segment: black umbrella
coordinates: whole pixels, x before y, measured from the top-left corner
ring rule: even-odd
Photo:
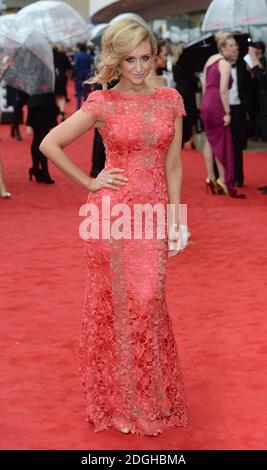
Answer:
[[[201,73],[203,70],[206,62],[211,55],[218,52],[216,42],[213,34],[209,33],[202,37],[197,40],[193,41],[186,46],[182,55],[179,61],[179,65],[189,72],[196,73],[196,72]],[[249,34],[235,34],[234,36],[239,45],[240,51],[240,56],[243,57],[247,52],[248,48],[248,44]]]

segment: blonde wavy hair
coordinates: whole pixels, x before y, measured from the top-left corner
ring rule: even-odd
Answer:
[[[215,42],[216,40],[218,50],[221,51],[221,49],[225,47],[228,40],[230,39],[234,39],[234,37],[232,33],[221,31],[220,31],[215,34]]]
[[[120,64],[121,60],[139,46],[142,41],[149,40],[151,44],[152,54],[156,56],[157,48],[157,42],[155,37],[145,24],[133,19],[124,19],[107,28],[102,38],[102,51],[97,61],[95,76],[85,82],[90,84],[97,83],[104,84],[113,79],[118,79],[120,75]]]

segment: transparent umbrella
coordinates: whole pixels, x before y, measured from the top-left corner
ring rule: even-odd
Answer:
[[[91,41],[95,41],[102,37],[103,34],[108,27],[110,25],[107,23],[103,23],[93,26],[89,33],[89,38]]]
[[[6,9],[6,6],[4,0],[0,0],[0,12],[1,12]]]
[[[213,31],[221,29],[227,29],[234,30],[241,26],[258,25],[262,25],[267,24],[267,0],[213,0],[209,6],[204,18],[202,26],[202,31]]]
[[[44,37],[36,32],[28,34],[17,32],[0,31],[0,79],[4,79],[6,83],[31,95],[54,91],[54,70],[53,55],[51,47]]]
[[[121,20],[126,19],[134,19],[146,25],[145,20],[141,17],[138,15],[134,13],[122,13],[111,19],[109,23],[104,23],[98,24],[93,26],[89,33],[89,39],[92,41],[96,44],[100,45],[101,39],[106,29],[110,26],[116,23]]]
[[[110,25],[114,24],[124,19],[133,19],[142,23],[145,25],[146,25],[146,23],[144,19],[140,16],[134,13],[130,12],[128,13],[123,13],[118,15],[111,20],[110,21]]]
[[[267,27],[262,27],[250,26],[250,35],[253,42],[261,41],[267,44]],[[244,32],[246,32],[245,30],[244,28]]]
[[[15,25],[14,20],[15,14],[10,14],[8,15],[1,15],[0,18],[0,31],[4,29],[4,30],[8,29],[9,31]]]
[[[88,41],[88,35],[89,27],[83,18],[75,9],[65,2],[57,1],[37,1],[19,10],[16,15],[16,19],[19,30],[29,32],[33,30],[37,31],[41,34],[51,43],[59,42],[68,46],[73,46],[78,42]]]

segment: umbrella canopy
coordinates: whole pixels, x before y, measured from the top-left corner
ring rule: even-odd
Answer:
[[[16,15],[16,22],[20,31],[29,32],[33,30],[37,31],[41,34],[51,43],[61,43],[67,46],[73,46],[78,42],[86,42],[88,39],[88,35],[89,27],[81,15],[73,8],[69,4],[59,1],[37,1],[21,9]]]
[[[189,72],[194,73],[199,73],[203,72],[204,66],[209,57],[213,54],[218,52],[216,43],[214,37],[213,33],[206,33],[203,37],[198,39],[191,42],[186,46],[182,55],[179,61],[179,65],[183,68]],[[239,46],[240,53],[240,57],[242,57],[247,53],[248,49],[248,34],[235,34],[234,36]]]
[[[15,14],[10,14],[8,15],[1,15],[0,18],[0,31],[4,29],[4,30],[8,29],[9,30],[13,27],[14,27],[15,22],[14,21]]]
[[[128,12],[130,13],[123,13],[118,15],[111,20],[109,24],[112,25],[124,19],[132,19],[140,22],[145,25],[146,25],[146,23],[144,19],[140,16],[134,13]]]
[[[108,27],[110,25],[107,23],[102,23],[92,27],[89,32],[89,38],[91,41],[95,41],[102,37],[103,34]]]
[[[0,79],[4,79],[6,83],[31,95],[44,93],[54,91],[54,79],[55,75],[52,49],[48,42],[41,35],[36,32],[28,34],[17,32],[0,31]]]
[[[213,34],[209,33],[204,36],[187,44],[179,60],[179,65],[187,71],[192,73],[199,72],[199,73],[203,71],[205,63],[211,55],[217,52],[217,49]]]
[[[267,44],[267,27],[259,27],[251,26],[249,29],[249,31],[251,38],[253,42],[261,41]]]
[[[89,34],[89,39],[94,42],[94,44],[100,46],[102,37],[107,28],[112,25],[124,19],[133,19],[145,25],[146,25],[146,23],[144,19],[138,15],[134,13],[124,13],[118,15],[112,19],[109,23],[104,23],[98,24],[94,26],[90,29]]]
[[[202,31],[213,31],[223,29],[227,29],[234,30],[240,26],[251,25],[262,25],[267,24],[267,0],[213,0],[209,6],[204,18],[202,26]]]

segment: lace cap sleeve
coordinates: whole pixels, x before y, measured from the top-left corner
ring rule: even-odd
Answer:
[[[99,90],[93,92],[91,92],[88,97],[86,101],[82,104],[81,110],[85,112],[90,113],[95,117],[103,116],[104,108],[104,102],[103,91]]]
[[[179,117],[186,116],[186,113],[184,105],[184,101],[182,97],[179,92],[176,89],[172,89],[173,98],[173,102],[175,118],[177,116]]]

